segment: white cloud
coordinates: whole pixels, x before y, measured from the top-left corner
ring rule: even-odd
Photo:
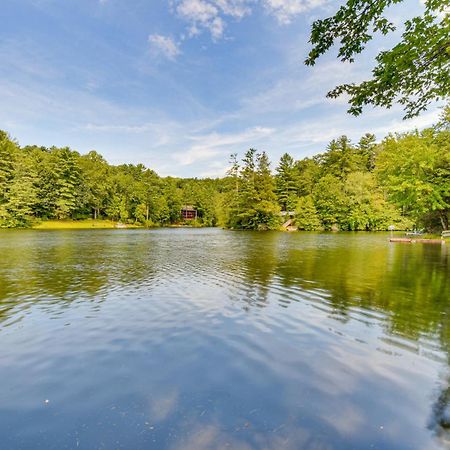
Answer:
[[[306,36],[287,42],[278,47],[282,57],[275,65],[270,61],[248,81],[237,84],[217,84],[216,90],[226,89],[226,100],[219,102],[221,91],[210,103],[210,97],[194,88],[169,67],[158,67],[150,61],[151,69],[147,73],[128,53],[120,54],[120,65],[140,70],[139,74],[145,74],[145,81],[124,77],[125,87],[131,95],[127,106],[119,97],[102,95],[101,86],[117,86],[117,80],[102,70],[83,69],[79,64],[60,65],[52,51],[27,40],[5,41],[0,47],[0,59],[4,62],[0,79],[0,124],[20,140],[21,144],[70,145],[83,153],[94,148],[105,156],[111,163],[142,162],[162,175],[195,176],[217,176],[225,174],[229,154],[235,152],[241,154],[251,147],[267,151],[275,166],[279,157],[286,151],[299,158],[323,151],[330,140],[344,133],[355,141],[366,131],[375,132],[379,140],[390,131],[402,131],[428,126],[436,121],[438,111],[434,107],[412,121],[401,121],[401,106],[388,110],[367,108],[363,116],[355,118],[346,114],[345,98],[331,101],[324,98],[326,91],[347,80],[357,82],[370,73],[368,64],[346,65],[329,58],[308,69],[302,67],[301,58],[306,46]],[[223,0],[200,0],[215,7],[214,16],[204,13],[210,28],[218,17],[216,36],[223,35],[227,20],[238,20],[248,14],[244,7],[255,8],[257,3]],[[152,50],[173,59],[179,54],[178,41],[157,34],[148,37]],[[162,103],[151,91],[145,92],[147,79],[164,79],[163,89],[170,94]],[[77,83],[63,84],[67,70],[76,74]],[[196,26],[199,32],[211,32],[195,19],[191,18],[190,25]],[[142,91],[149,102],[135,101]],[[260,8],[264,7],[266,0],[260,0]],[[106,54],[112,51],[104,46]],[[148,65],[148,58],[141,58]],[[199,78],[198,83],[207,82]]]
[[[203,171],[200,173],[200,177],[205,178],[214,178],[223,177],[227,172],[230,167],[230,164],[225,160],[216,160],[218,161],[213,161],[209,163],[207,169]]]
[[[269,14],[275,17],[280,24],[288,24],[297,16],[324,4],[327,0],[213,0],[171,0],[170,2],[173,12],[179,17],[189,23],[188,32],[190,37],[200,34],[202,30],[208,30],[214,40],[218,40],[224,36],[227,20],[232,19],[239,20],[252,13],[252,9],[256,4],[260,4]]]
[[[213,158],[219,154],[219,150],[210,149],[202,147],[196,148],[194,147],[187,151],[174,153],[172,157],[177,163],[183,166],[189,165],[201,161],[208,160]]]
[[[155,54],[162,55],[167,58],[171,60],[175,60],[178,55],[180,54],[180,50],[178,44],[170,37],[157,34],[153,34],[148,37],[148,40]]]
[[[237,133],[219,133],[215,132],[207,134],[201,135],[190,136],[188,140],[196,142],[186,151],[174,153],[172,157],[175,161],[181,165],[189,165],[200,161],[211,160],[220,154],[222,159],[235,151],[241,151],[244,144],[251,145],[272,134],[275,130],[271,128],[256,126]]]
[[[306,12],[324,4],[327,0],[264,0],[264,5],[269,14],[273,15],[281,24],[289,24],[295,16]]]
[[[235,18],[242,18],[251,12],[250,4],[254,3],[254,0],[215,0],[216,5],[222,10],[224,14],[229,15]]]
[[[173,9],[178,16],[190,24],[188,30],[190,38],[199,34],[201,30],[205,30],[209,31],[213,39],[217,40],[223,37],[227,18],[240,19],[252,12],[250,6],[255,0],[173,0],[171,4]]]

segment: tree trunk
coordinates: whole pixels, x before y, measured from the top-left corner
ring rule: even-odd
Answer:
[[[440,214],[440,219],[443,230],[446,231],[448,230],[449,224],[448,218],[447,211],[441,211]]]

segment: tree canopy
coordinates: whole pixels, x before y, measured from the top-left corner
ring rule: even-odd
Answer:
[[[250,148],[239,161],[237,154],[232,155],[230,168],[226,177],[219,179],[206,179],[162,177],[142,164],[111,165],[95,150],[83,155],[69,148],[21,146],[4,132],[0,132],[0,227],[27,227],[37,221],[49,219],[105,219],[147,226],[182,224],[181,210],[186,205],[195,207],[197,219],[188,223],[200,226],[223,226],[228,228],[258,230],[276,229],[289,218],[299,230],[385,230],[392,225],[400,229],[416,226],[433,230],[448,229],[450,209],[450,131],[449,108],[446,108],[438,124],[426,130],[390,135],[378,143],[374,135],[367,133],[354,144],[346,135],[332,140],[321,154],[297,160],[285,152],[273,170],[267,153]]]
[[[358,84],[348,83],[337,86],[328,93],[328,97],[335,98],[346,93],[350,106],[348,112],[354,115],[360,115],[366,105],[390,107],[397,101],[404,106],[406,119],[420,114],[431,102],[447,98],[450,94],[450,0],[426,0],[423,14],[405,21],[401,40],[389,50],[380,51],[376,58],[376,65],[372,71],[372,78]],[[354,62],[356,55],[360,54],[376,33],[387,34],[395,30],[395,24],[385,16],[386,10],[391,6],[404,0],[348,0],[333,16],[315,21],[312,26],[310,38],[312,48],[305,62],[308,65],[314,65],[320,56],[329,51],[334,44],[338,46],[338,57],[343,61]]]

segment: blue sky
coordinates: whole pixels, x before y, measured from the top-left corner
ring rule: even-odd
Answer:
[[[324,95],[338,83],[363,80],[369,76],[374,54],[395,42],[399,34],[373,40],[354,65],[340,63],[332,53],[323,57],[313,69],[302,65],[308,50],[309,27],[314,19],[332,14],[338,2],[323,0],[2,0],[0,36],[0,129],[5,129],[22,144],[69,146],[83,153],[95,148],[111,163],[143,163],[163,175],[190,176],[219,176],[225,172],[230,152],[242,153],[251,147],[267,151],[274,163],[286,151],[298,158],[321,152],[332,138],[345,134],[356,141],[364,132],[374,132],[379,139],[390,131],[403,131],[432,124],[439,115],[435,106],[418,118],[404,122],[400,107],[390,110],[368,109],[362,117],[355,118],[347,114],[345,99],[327,100]],[[421,11],[421,0],[410,0],[390,10],[389,15],[399,25],[409,16]]]

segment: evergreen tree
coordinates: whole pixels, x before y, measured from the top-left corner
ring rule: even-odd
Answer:
[[[298,187],[298,173],[296,169],[294,159],[289,154],[285,153],[280,159],[279,165],[276,169],[276,190],[279,204],[284,211],[290,211],[294,210],[298,199],[297,195]]]
[[[446,107],[437,126],[422,131],[389,136],[377,145],[372,134],[365,134],[355,147],[345,136],[331,142],[326,151],[316,157],[295,161],[287,154],[283,155],[273,177],[267,153],[249,149],[240,164],[236,155],[232,155],[230,169],[225,179],[183,179],[171,177],[162,178],[142,164],[109,165],[96,151],[83,156],[67,148],[29,146],[21,148],[4,132],[0,132],[0,227],[28,226],[36,219],[103,217],[118,221],[148,225],[181,223],[181,206],[188,204],[197,208],[197,225],[214,225],[218,223],[230,228],[251,229],[275,229],[281,220],[280,208],[297,211],[296,223],[300,229],[317,229],[368,230],[385,229],[390,225],[404,227],[413,219],[418,226],[439,230],[449,228],[450,210],[450,108]]]
[[[308,195],[298,199],[297,204],[295,210],[295,224],[299,230],[312,231],[321,229],[321,223],[317,211],[315,207],[314,202],[312,195]]]
[[[326,152],[316,157],[316,161],[318,161],[323,175],[329,174],[344,180],[350,172],[364,169],[366,165],[363,157],[354,147],[346,136],[341,136],[340,138],[331,141]]]
[[[375,134],[367,133],[359,140],[357,148],[362,156],[365,166],[368,171],[373,171],[375,167],[376,147],[377,149]]]
[[[79,154],[70,150],[69,148],[61,148],[63,149],[51,148],[52,163],[52,167],[56,182],[53,188],[55,192],[54,213],[55,217],[59,219],[65,219],[70,217],[80,205],[78,201],[80,196],[82,179],[80,169],[78,163]]]
[[[257,225],[254,220],[256,215],[255,206],[258,200],[258,196],[255,185],[256,177],[256,149],[249,149],[244,156],[240,173],[240,190],[238,198],[238,208],[239,212],[235,220],[236,226],[240,228],[249,229],[254,229]]]
[[[3,209],[7,201],[8,192],[10,188],[11,182],[14,176],[14,161],[17,150],[16,144],[11,140],[6,132],[0,130],[0,217],[6,217],[6,211]]]
[[[229,165],[231,165],[227,172],[227,176],[226,181],[227,183],[225,196],[222,196],[220,206],[222,210],[223,222],[226,227],[233,228],[239,227],[237,218],[239,217],[240,211],[240,187],[241,183],[240,174],[240,166],[237,155],[236,153],[230,155]]]
[[[277,198],[275,192],[275,185],[274,178],[271,173],[270,166],[270,162],[267,155],[264,151],[256,156],[257,165],[256,170],[256,184],[257,198],[258,200],[255,207],[257,214],[255,221],[257,229],[274,229],[278,227],[280,220],[280,209],[277,203]]]
[[[320,175],[320,166],[317,159],[306,158],[296,162],[294,167],[296,172],[297,184],[297,196],[304,196],[309,195],[313,193],[314,187]]]

